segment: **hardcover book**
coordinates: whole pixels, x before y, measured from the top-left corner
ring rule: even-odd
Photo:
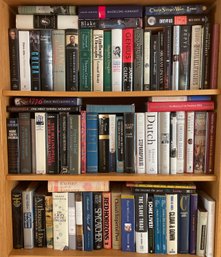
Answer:
[[[112,247],[112,217],[111,212],[112,214],[111,197],[111,192],[104,192],[102,193],[103,199],[103,204],[102,202],[103,210],[103,245],[104,249],[111,249]]]
[[[93,192],[93,211],[94,223],[93,232],[94,236],[93,249],[97,250],[103,248],[103,224],[102,205],[102,192]]]

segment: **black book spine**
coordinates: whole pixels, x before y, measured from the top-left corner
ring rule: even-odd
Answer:
[[[9,50],[10,68],[10,72],[11,86],[11,90],[20,90],[20,78],[19,53],[19,42],[18,33],[17,29],[9,29]]]
[[[65,32],[66,42],[66,90],[69,91],[78,91],[79,71],[79,64],[78,66],[79,61],[78,38],[78,30],[74,29],[70,30],[66,30]]]
[[[164,51],[165,55],[164,60],[164,90],[168,90],[171,89],[172,85],[171,77],[172,71],[172,26],[168,26],[164,28]]]
[[[124,113],[124,172],[133,173],[135,173],[135,114],[133,113]]]
[[[20,172],[25,174],[33,172],[32,171],[32,160],[31,141],[31,119],[30,114],[29,112],[25,112],[23,113],[19,113],[19,143],[20,155]]]
[[[52,31],[50,30],[41,30],[40,33],[40,42],[41,62],[41,90],[44,91],[52,91],[53,89],[53,76],[52,57]]]
[[[99,158],[99,164],[98,171],[101,172],[108,172],[109,168],[109,115],[107,114],[99,114],[98,117],[99,123],[98,121],[99,133],[98,131],[99,135],[98,141],[99,140],[98,146]]]
[[[163,90],[164,88],[164,61],[165,57],[164,50],[164,31],[159,31],[158,34],[158,72],[157,70],[158,78],[158,82],[159,86],[158,89]]]
[[[147,212],[148,234],[148,252],[150,253],[154,253],[154,198],[152,194],[148,194],[148,203]]]
[[[56,29],[57,27],[57,16],[55,15],[41,15],[35,14],[33,17],[34,24],[34,28],[37,29]]]
[[[55,174],[59,173],[59,115],[55,113],[48,113],[47,116],[47,174]]]
[[[7,112],[42,112],[66,112],[79,113],[81,110],[81,106],[7,106],[6,108]]]
[[[94,192],[93,197],[93,207],[94,227],[94,248],[95,250],[102,249],[103,247],[103,225],[102,208],[102,193],[100,192]]]
[[[19,125],[18,118],[8,118],[7,121],[7,136],[8,156],[8,173],[13,174],[21,173],[20,172],[20,157],[19,138]]]
[[[196,191],[195,189],[191,189],[177,188],[149,188],[140,187],[136,187],[132,188],[132,190],[134,193],[139,193],[139,192],[155,194],[167,194],[165,193],[172,194],[189,193],[195,193]]]
[[[151,52],[150,50],[151,64],[150,66],[151,72],[150,71],[151,76],[151,90],[157,90],[158,86],[158,64],[159,44],[159,40],[158,33],[151,35]]]

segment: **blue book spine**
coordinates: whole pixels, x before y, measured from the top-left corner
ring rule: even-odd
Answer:
[[[87,173],[94,173],[98,172],[98,121],[97,114],[95,113],[87,113],[86,116],[86,163]]]
[[[161,204],[162,220],[161,218],[162,224],[162,233],[161,231],[162,235],[162,254],[166,254],[167,253],[167,249],[166,232],[166,197],[167,196],[163,195],[161,197]]]
[[[187,97],[188,101],[211,101],[212,99],[212,97],[208,95],[196,95],[192,96],[189,96]]]
[[[161,238],[162,232],[162,220],[161,203],[161,195],[154,195],[154,229],[155,247],[155,253],[162,253],[162,242]]]
[[[91,192],[83,192],[83,222],[84,240],[84,250],[87,251],[92,251],[93,249],[93,193]]]
[[[189,242],[189,253],[192,254],[196,254],[196,244],[197,226],[197,218],[198,200],[198,194],[196,193],[190,195],[190,225]]]
[[[122,251],[133,252],[135,252],[135,205],[134,196],[132,195],[124,195],[124,193],[121,197],[121,205],[122,225]]]

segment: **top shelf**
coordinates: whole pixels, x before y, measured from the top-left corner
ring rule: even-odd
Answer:
[[[9,96],[7,97],[16,96],[27,96],[52,97],[84,97],[91,98],[106,97],[104,98],[111,97],[119,97],[121,98],[126,97],[124,98],[131,97],[141,97],[162,96],[179,96],[188,95],[186,96],[193,95],[220,95],[221,93],[221,89],[210,89],[206,90],[179,90],[175,91],[167,90],[169,91],[164,90],[160,91],[141,91],[119,92],[88,92],[56,91],[21,91],[3,90],[3,96]]]

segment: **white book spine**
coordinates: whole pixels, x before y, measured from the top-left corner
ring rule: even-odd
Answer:
[[[20,75],[20,83],[21,91],[30,91],[31,89],[31,81],[30,62],[30,46],[29,31],[19,31],[19,57]]]
[[[69,239],[69,249],[75,250],[76,248],[76,210],[75,197],[75,193],[71,192],[69,192],[68,195],[68,225],[69,231],[68,229]]]
[[[178,238],[178,207],[177,203],[178,199],[177,194],[166,194],[166,220],[167,228],[166,226],[167,244],[167,254],[177,254]]]
[[[205,256],[206,242],[207,235],[208,217],[208,212],[204,209],[198,209],[197,218],[197,234],[196,251],[196,255],[201,257]]]
[[[172,78],[172,90],[178,90],[179,88],[179,64],[180,46],[180,26],[174,26],[173,29],[173,61]]]
[[[150,44],[151,32],[149,31],[145,31],[144,34],[144,85],[150,86]]]
[[[177,173],[184,173],[185,161],[185,126],[186,116],[184,111],[179,111],[181,112],[177,112]]]
[[[109,117],[109,159],[110,161],[114,161],[114,165],[116,168],[116,115],[114,114],[110,114]]]
[[[145,163],[146,153],[146,149],[145,144],[146,146],[145,139],[145,113],[136,113],[136,135],[137,133],[136,140],[136,172],[144,174],[146,170]]]
[[[170,112],[159,112],[158,115],[158,131],[159,139],[158,144],[159,142],[158,153],[159,156],[158,161],[159,173],[162,174],[169,174],[170,172]]]
[[[148,253],[148,233],[146,232],[135,232],[136,249],[136,252],[139,253]]]
[[[176,174],[177,172],[177,113],[175,112],[171,112],[170,117],[170,124],[171,128],[170,133],[170,173],[172,174]]]
[[[104,38],[104,31],[102,30],[95,30],[97,29],[93,30],[93,81],[94,91],[103,91],[103,56]]]
[[[112,91],[122,91],[122,29],[112,29]]]
[[[187,112],[187,117],[186,134],[186,172],[189,173],[193,173],[194,155],[194,126],[195,112]]]
[[[188,99],[188,97],[186,96],[153,96],[155,97],[151,97],[151,101],[154,102],[172,102],[187,101]]]
[[[157,135],[158,127],[158,113],[156,112],[146,112],[145,115],[146,115],[145,119],[145,136],[146,138],[145,142],[146,146],[146,173],[151,174],[157,174],[158,170],[158,164],[157,166],[158,160],[158,133]]]
[[[78,15],[57,15],[57,29],[78,29]]]
[[[201,62],[202,40],[202,25],[193,25],[192,28],[191,50],[191,59],[190,78],[190,89],[192,90],[201,88],[201,75],[200,77],[201,67],[202,63]]]
[[[46,113],[35,113],[35,128],[36,146],[36,174],[46,174]]]
[[[60,192],[52,194],[53,198],[53,221],[54,227],[53,225],[54,231],[53,229],[54,239],[54,249],[57,250],[62,250],[67,249],[69,241],[68,233],[69,229],[68,224],[68,193]]]

